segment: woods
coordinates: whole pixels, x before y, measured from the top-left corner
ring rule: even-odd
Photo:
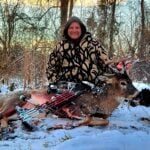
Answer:
[[[53,49],[55,45],[62,35],[62,30],[67,20],[71,16],[76,16],[80,17],[94,37],[100,40],[109,52],[110,56],[118,60],[122,58],[129,58],[132,60],[136,59],[145,60],[150,60],[150,2],[145,0],[99,0],[95,1],[81,0],[35,0],[34,2],[18,0],[1,0],[0,3],[0,79],[8,82],[13,82],[9,79],[19,79],[22,83],[24,87],[31,86],[38,87],[43,86],[47,80],[46,79],[45,71],[49,54]]]

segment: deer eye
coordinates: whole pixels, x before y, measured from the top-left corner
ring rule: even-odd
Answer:
[[[124,81],[122,81],[119,83],[123,86],[126,86],[128,84]]]

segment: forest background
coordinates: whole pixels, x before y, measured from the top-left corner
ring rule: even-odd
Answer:
[[[61,37],[63,28],[68,18],[72,16],[78,16],[82,20],[94,37],[100,40],[108,51],[110,56],[117,60],[125,59],[136,60],[138,59],[147,61],[150,60],[150,0],[0,0],[0,82],[14,86],[19,80],[19,84],[25,88],[30,87],[38,88],[44,86],[47,81],[45,72],[47,65],[49,55]]]

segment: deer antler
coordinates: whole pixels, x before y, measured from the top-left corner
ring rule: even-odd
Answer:
[[[125,66],[124,64],[121,70],[118,70],[116,66],[109,65],[109,67],[113,73],[118,74],[124,74],[126,71]]]

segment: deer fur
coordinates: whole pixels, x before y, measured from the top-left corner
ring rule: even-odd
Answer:
[[[66,113],[66,116],[70,118],[77,119],[76,116],[80,116],[82,123],[79,125],[85,125],[83,124],[90,125],[107,125],[109,121],[106,118],[111,115],[114,110],[120,104],[122,100],[127,99],[132,99],[137,93],[137,89],[133,86],[131,81],[126,73],[127,72],[117,72],[117,73],[110,75],[99,76],[98,79],[104,82],[103,88],[103,92],[101,93],[93,93],[88,91],[79,96],[70,103],[64,106],[63,105],[62,111]],[[16,105],[20,105],[21,101],[19,99],[19,95],[22,94],[26,95],[25,94],[29,97],[30,97],[32,93],[39,92],[38,90],[36,91],[24,91],[13,93],[3,96],[0,97],[0,113],[2,114],[9,108],[13,106],[14,108]],[[105,118],[103,119],[97,120],[96,117],[100,117]],[[40,92],[47,92],[44,90],[40,90]],[[5,119],[7,116],[4,115]]]

